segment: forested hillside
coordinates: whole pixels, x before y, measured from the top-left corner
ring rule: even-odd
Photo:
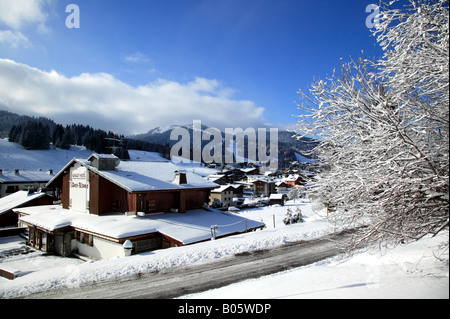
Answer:
[[[159,153],[168,158],[169,153],[169,149],[168,145],[136,140],[124,137],[113,132],[107,132],[102,130],[79,124],[68,125],[64,126],[46,118],[38,117],[22,116],[6,111],[0,111],[0,132],[2,137],[8,137],[9,141],[21,144],[26,149],[32,150],[43,149],[48,149],[52,147],[63,149],[69,149],[71,145],[83,145],[88,149],[98,153],[109,153],[114,154],[122,159],[129,159],[127,149],[141,150]]]

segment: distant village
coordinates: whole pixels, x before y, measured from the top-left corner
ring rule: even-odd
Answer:
[[[264,228],[264,223],[245,219],[234,213],[240,210],[270,205],[284,205],[285,200],[304,196],[306,187],[313,176],[312,170],[299,170],[294,163],[291,167],[270,171],[263,164],[251,163],[226,165],[176,164],[153,153],[129,150],[130,160],[120,160],[114,155],[92,153],[85,149],[75,154],[66,153],[66,158],[55,158],[55,165],[45,164],[36,170],[36,159],[31,151],[22,150],[30,155],[15,154],[22,160],[14,160],[15,144],[1,139],[0,146],[2,153],[0,172],[0,236],[23,233],[28,245],[45,252],[94,260],[122,257],[158,249],[182,246]],[[45,152],[52,155],[56,150],[35,152],[36,158]]]

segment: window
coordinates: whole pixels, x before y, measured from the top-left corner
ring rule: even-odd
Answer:
[[[162,246],[162,242],[161,237],[153,237],[155,238],[151,238],[134,242],[134,253],[138,253],[160,249]]]
[[[148,211],[151,212],[155,212],[156,210],[156,200],[149,200],[148,203]]]
[[[111,207],[113,211],[120,211],[121,206],[121,202],[120,199],[114,199],[116,200],[112,200],[112,204],[110,205],[113,207]]]
[[[92,247],[93,245],[93,235],[92,235],[77,231],[76,234],[76,238],[77,242],[79,242],[83,244],[88,245]]]
[[[19,190],[19,186],[14,186],[8,185],[10,186],[7,186],[6,190],[6,194],[10,194],[18,191]]]

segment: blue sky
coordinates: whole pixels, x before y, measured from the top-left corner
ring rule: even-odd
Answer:
[[[10,0],[0,0],[0,107],[25,114],[45,115],[67,125],[75,121],[106,129],[116,130],[123,134],[141,133],[160,125],[187,124],[199,118],[205,124],[218,127],[282,127],[296,122],[292,115],[299,113],[293,101],[298,101],[298,89],[306,90],[314,78],[323,78],[341,65],[340,58],[359,57],[363,49],[368,57],[381,53],[366,24],[366,7],[377,0],[183,0],[14,0],[21,5],[13,7]],[[80,28],[67,28],[65,22],[67,17],[66,6],[72,3],[78,5],[80,12]]]

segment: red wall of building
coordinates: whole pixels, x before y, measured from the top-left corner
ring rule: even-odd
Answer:
[[[176,208],[181,214],[188,210],[201,208],[204,203],[208,201],[209,191],[200,189],[198,190],[175,190],[169,191],[161,190],[133,193],[131,193],[110,181],[104,178],[92,171],[89,171],[89,182],[90,186],[89,203],[89,208],[90,214],[100,215],[116,211],[119,212],[137,212],[142,211],[148,214],[153,213],[168,212]],[[69,209],[69,196],[70,170],[67,168],[67,172],[62,176],[61,199],[64,208]]]

